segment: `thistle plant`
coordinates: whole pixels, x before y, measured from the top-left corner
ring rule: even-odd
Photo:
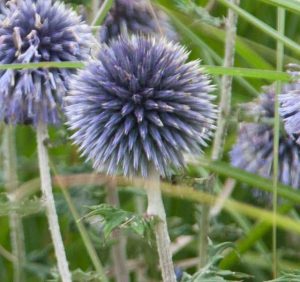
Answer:
[[[158,9],[152,6],[151,2],[147,0],[115,0],[113,5],[106,17],[99,31],[100,42],[108,43],[112,39],[123,33],[134,34],[140,34],[149,35],[162,34],[168,38],[174,40],[178,39],[176,33],[172,27],[166,14]]]
[[[260,116],[258,122],[242,123],[239,130],[237,141],[230,154],[232,165],[267,178],[271,178],[273,171],[273,144],[274,136],[273,127],[271,122],[274,117],[274,104],[275,90],[273,87],[269,87],[266,93],[261,95],[258,100],[245,107],[250,115],[251,116],[256,117]],[[295,139],[287,134],[282,127],[280,134],[279,145],[279,167],[278,171],[279,179],[282,183],[297,188],[300,186],[300,148]],[[283,92],[296,90],[299,86],[296,84],[288,84],[283,87]],[[262,196],[261,192],[256,191],[254,196]]]
[[[59,69],[40,69],[5,70],[0,72],[0,120],[4,120],[8,124],[32,124],[36,127],[41,181],[41,188],[43,193],[49,225],[59,269],[62,281],[71,281],[71,275],[69,270],[60,230],[53,197],[47,149],[45,145],[48,137],[47,130],[47,124],[58,124],[62,99],[68,86],[68,79],[75,70]],[[8,6],[7,16],[0,24],[0,36],[1,40],[0,51],[0,62],[4,64],[42,62],[54,61],[58,62],[84,60],[89,58],[91,34],[89,29],[72,10],[67,9],[62,3],[49,0],[25,0],[23,1],[11,1]]]
[[[6,15],[8,10],[6,4],[7,1],[5,0],[1,0],[0,3],[0,20],[3,20],[4,19]]]
[[[138,36],[124,36],[110,42],[109,46],[103,44],[98,56],[97,60],[91,62],[73,78],[70,84],[70,92],[66,99],[66,113],[70,129],[75,131],[71,137],[87,160],[91,160],[95,169],[112,175],[120,172],[126,176],[142,176],[146,181],[146,190],[148,198],[148,205],[147,214],[159,217],[159,221],[155,227],[155,232],[163,279],[165,281],[175,281],[175,277],[170,246],[170,242],[166,222],[166,216],[161,196],[160,185],[160,176],[170,176],[170,168],[181,168],[185,166],[184,153],[198,155],[211,137],[216,117],[216,111],[210,94],[214,88],[210,83],[209,77],[205,74],[198,61],[187,62],[188,54],[182,46],[169,42],[162,38]]]

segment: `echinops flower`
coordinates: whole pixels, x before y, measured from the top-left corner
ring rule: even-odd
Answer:
[[[166,14],[155,7],[151,7],[152,4],[147,0],[115,0],[113,5],[106,17],[100,29],[100,42],[108,43],[112,39],[122,34],[142,34],[147,35],[151,34],[156,35],[161,33],[169,39],[174,40],[178,39],[176,33],[172,27]]]
[[[50,61],[61,62],[84,60],[89,58],[91,38],[90,30],[73,11],[65,7],[62,3],[49,0],[25,0],[23,1],[9,1],[7,17],[0,24],[0,63],[5,64],[46,62]],[[69,77],[75,71],[70,69],[50,68],[40,68],[38,69],[6,70],[0,71],[0,119],[8,123],[31,123],[36,124],[40,121],[46,124],[55,124],[59,122],[59,111],[67,86]]]
[[[168,166],[183,167],[184,163],[183,153],[199,154],[201,149],[212,134],[216,117],[216,110],[211,101],[214,97],[210,94],[215,87],[210,84],[210,80],[199,65],[198,61],[187,62],[188,54],[185,49],[178,44],[171,43],[162,38],[135,36],[129,37],[125,36],[111,42],[109,46],[105,45],[102,47],[97,60],[91,63],[83,70],[73,77],[70,86],[70,93],[66,99],[66,114],[70,128],[76,131],[72,137],[84,155],[93,162],[96,169],[106,171],[110,174],[115,174],[120,167],[125,175],[141,175],[146,177],[150,166],[155,168],[163,176],[168,175]]]
[[[282,93],[279,97],[280,105],[280,113],[284,123],[285,129],[290,136],[295,139],[298,144],[300,144],[300,82],[296,80],[296,82],[288,84],[283,87]]]
[[[259,116],[261,121],[249,123],[242,123],[239,130],[237,141],[230,154],[232,165],[252,173],[254,173],[267,178],[271,177],[273,173],[273,148],[274,136],[273,127],[270,123],[274,117],[274,106],[275,88],[269,87],[266,94],[261,94],[257,101],[249,105],[250,113],[255,117]],[[278,171],[279,179],[283,184],[290,185],[295,188],[300,187],[300,147],[283,129],[280,133],[279,146],[279,166]],[[284,87],[292,87],[287,85]],[[259,193],[254,192],[259,195],[261,194]]]
[[[7,1],[5,0],[0,0],[0,21],[4,19],[6,15],[8,10],[6,4]]]

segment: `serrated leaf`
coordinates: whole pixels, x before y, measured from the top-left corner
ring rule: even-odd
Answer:
[[[184,273],[181,282],[212,282],[243,281],[250,278],[250,276],[246,274],[242,273],[235,272],[228,270],[222,270],[218,267],[220,260],[224,257],[223,253],[229,248],[233,248],[234,244],[230,242],[226,242],[216,245],[210,243],[209,250],[209,259],[207,264],[192,276],[188,274]]]
[[[111,206],[106,204],[101,204],[101,205],[89,207],[92,211],[83,218],[91,217],[96,215],[101,216],[104,223],[104,235],[107,239],[112,232],[112,231],[118,228],[131,230],[132,231],[140,236],[144,237],[148,237],[147,235],[151,230],[152,219],[145,218],[142,216],[120,209]]]
[[[25,200],[21,202],[17,202],[13,203],[10,202],[7,195],[3,193],[0,197],[0,216],[8,216],[11,212],[15,212],[21,216],[27,216],[41,212],[44,208],[43,204],[41,200],[37,198]]]
[[[206,9],[198,5],[193,1],[189,0],[176,0],[177,4],[177,5],[180,10],[188,15],[196,17],[199,20],[206,23],[214,26],[219,27],[223,24],[224,21],[217,17],[210,15]]]

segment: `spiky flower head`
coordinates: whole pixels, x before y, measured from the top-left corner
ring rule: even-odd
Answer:
[[[7,1],[5,0],[0,0],[0,21],[4,19],[6,15],[8,10],[6,4]]]
[[[284,123],[285,129],[291,138],[295,139],[298,144],[300,144],[300,81],[295,81],[297,82],[291,83],[284,87],[282,93],[279,97],[280,105],[280,113]]]
[[[71,10],[65,7],[64,4],[50,0],[26,0],[9,3],[9,11],[6,19],[0,22],[0,64],[48,62],[49,61],[62,62],[84,60],[89,58],[91,40],[92,36],[88,26],[81,22],[80,18]],[[4,120],[9,123],[31,123],[36,124],[40,121],[47,123],[54,124],[59,122],[59,107],[62,103],[63,97],[67,87],[67,81],[74,70],[53,68],[49,69],[43,68],[38,69],[20,70],[15,71],[11,70],[0,71],[0,120]]]
[[[93,62],[72,79],[70,87],[71,91],[66,100],[66,112],[70,128],[76,131],[72,138],[86,157],[93,161],[95,169],[114,174],[120,167],[125,175],[138,175],[147,176],[149,168],[154,166],[163,176],[167,175],[169,165],[180,167],[184,166],[183,152],[199,154],[201,146],[205,146],[207,141],[212,134],[216,113],[210,93],[214,87],[210,84],[210,80],[200,67],[198,61],[187,62],[188,54],[183,47],[160,38],[137,36],[121,37],[117,40],[112,41],[109,46],[104,45],[99,54],[99,60]]]
[[[100,41],[107,43],[112,39],[124,33],[127,34],[142,34],[146,35],[153,34],[153,35],[163,33],[164,36],[171,40],[176,40],[177,36],[169,21],[167,15],[155,7],[152,7],[150,1],[146,0],[115,0],[113,5],[106,17],[100,29]]]
[[[272,120],[274,117],[274,106],[275,88],[269,87],[266,94],[261,94],[258,100],[250,104],[248,108],[250,113],[254,117],[259,117],[260,121],[249,123],[242,123],[239,130],[237,141],[230,154],[232,165],[252,173],[254,173],[267,178],[271,177],[273,173],[273,151],[274,133],[272,124]],[[290,185],[296,188],[300,187],[300,146],[291,137],[287,135],[283,129],[280,133],[279,146],[279,166],[278,170],[279,180],[286,185]],[[285,88],[292,87],[291,85],[286,85]]]

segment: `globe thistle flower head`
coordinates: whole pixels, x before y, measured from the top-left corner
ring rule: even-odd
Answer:
[[[273,143],[274,137],[273,126],[266,121],[270,119],[274,118],[274,103],[275,91],[274,87],[267,88],[267,93],[261,95],[255,103],[251,103],[249,109],[251,108],[250,115],[256,116],[260,115],[261,119],[267,119],[264,121],[259,121],[251,123],[241,123],[237,141],[230,153],[231,161],[232,165],[249,172],[254,173],[267,178],[271,177],[273,173]],[[282,183],[296,188],[300,187],[300,146],[289,136],[283,131],[280,132],[279,147],[279,166],[278,171],[279,179]],[[263,193],[255,191],[255,195],[259,196]]]
[[[285,129],[291,138],[295,139],[298,144],[300,144],[300,82],[299,80],[292,83],[284,85],[283,90],[282,88],[282,93],[279,97],[280,105],[280,114],[283,120]]]
[[[60,62],[84,60],[89,59],[90,45],[92,36],[87,25],[81,22],[80,18],[71,10],[65,7],[64,4],[50,0],[24,0],[24,1],[9,2],[7,17],[0,24],[0,63],[2,64],[46,62],[51,61]],[[0,120],[4,120],[8,123],[30,123],[37,124],[39,120],[45,123],[54,124],[59,122],[59,107],[62,103],[62,98],[66,92],[68,78],[75,70],[53,68],[49,69],[43,68],[38,69],[6,70],[0,71]]]
[[[208,76],[204,74],[197,61],[187,62],[188,54],[179,44],[174,44],[162,39],[157,39],[153,37],[134,36],[130,37],[125,36],[112,41],[109,46],[104,45],[99,54],[99,60],[93,62],[72,79],[70,86],[70,93],[66,99],[66,112],[69,128],[75,131],[72,138],[87,159],[93,161],[94,166],[97,170],[106,171],[110,174],[115,174],[120,168],[126,176],[140,175],[146,177],[150,168],[154,166],[163,176],[168,175],[168,166],[183,167],[184,163],[183,152],[198,154],[211,136],[217,111],[211,101],[214,97],[210,94],[214,88],[210,83]]]
[[[4,20],[6,15],[8,11],[7,5],[6,7],[7,1],[5,0],[0,0],[0,21]]]
[[[112,39],[124,33],[127,34],[142,34],[146,35],[153,34],[153,35],[163,33],[168,39],[173,40],[177,39],[176,33],[172,27],[166,14],[154,7],[150,7],[151,3],[147,0],[115,0],[113,6],[110,10],[100,29],[100,42],[108,43]]]

